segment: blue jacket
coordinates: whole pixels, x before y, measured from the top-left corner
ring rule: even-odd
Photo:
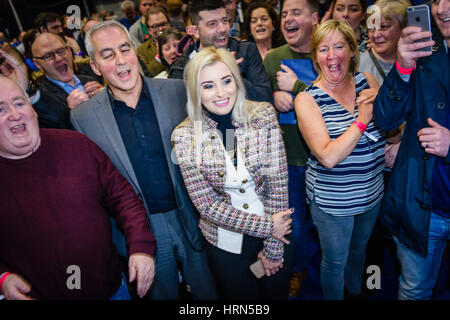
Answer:
[[[435,156],[426,153],[421,146],[416,133],[424,127],[429,127],[426,119],[431,118],[437,122],[442,124],[449,111],[449,73],[450,67],[445,48],[441,46],[439,50],[434,52],[431,56],[419,59],[415,70],[412,74],[409,83],[402,80],[395,67],[390,72],[379,91],[374,107],[374,113],[375,121],[382,130],[390,130],[396,128],[406,121],[406,125],[403,135],[401,144],[383,201],[380,219],[390,232],[398,238],[401,243],[421,254],[426,256],[428,247],[428,236],[432,202],[431,195],[431,183],[434,166]],[[445,161],[450,163],[450,151]]]

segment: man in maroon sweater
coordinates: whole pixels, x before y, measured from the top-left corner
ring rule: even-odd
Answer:
[[[149,227],[145,209],[129,184],[120,174],[102,150],[82,134],[66,130],[39,129],[36,115],[25,92],[13,81],[0,75],[0,222],[0,293],[9,299],[106,299],[117,297],[117,293],[127,288],[123,280],[116,249],[113,243],[109,216],[114,217],[126,236],[129,259],[129,282],[137,281],[137,294],[143,297],[150,287],[154,277],[155,241]]]

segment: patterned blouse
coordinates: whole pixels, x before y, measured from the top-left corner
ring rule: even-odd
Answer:
[[[284,146],[275,111],[271,105],[265,102],[255,102],[246,100],[246,105],[249,112],[249,126],[234,122],[238,149],[243,151],[246,168],[255,182],[255,191],[259,199],[264,205],[265,215],[250,213],[231,205],[231,196],[225,191],[226,173],[226,161],[224,148],[217,128],[217,123],[205,117],[203,123],[203,135],[200,155],[201,159],[197,162],[194,144],[194,128],[192,122],[188,119],[181,123],[174,131],[172,135],[173,146],[188,193],[200,214],[199,227],[206,240],[213,245],[217,247],[217,239],[218,227],[263,239],[264,246],[263,251],[264,256],[270,261],[277,262],[283,258],[284,250],[282,241],[272,237],[273,227],[271,215],[284,210],[288,209],[288,186],[287,165]]]

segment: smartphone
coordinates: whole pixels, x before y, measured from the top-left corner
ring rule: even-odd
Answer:
[[[416,6],[411,6],[407,8],[407,15],[408,27],[412,26],[414,27],[418,27],[422,29],[422,31],[427,31],[431,32],[431,26],[429,6],[425,5],[418,5]],[[432,40],[431,36],[429,39],[425,38],[414,41],[416,42],[423,42]],[[432,51],[432,46],[420,49],[420,51]]]
[[[259,258],[258,260],[250,265],[250,269],[254,275],[258,278],[260,278],[264,276],[265,275],[265,271],[261,260]]]

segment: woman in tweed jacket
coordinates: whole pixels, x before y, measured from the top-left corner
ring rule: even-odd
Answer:
[[[200,51],[186,66],[185,73],[188,99],[187,108],[189,117],[175,129],[172,136],[174,149],[187,190],[200,215],[200,228],[207,241],[207,257],[223,299],[280,299],[287,298],[292,259],[292,249],[284,236],[291,232],[288,204],[288,189],[287,167],[284,147],[275,112],[270,104],[245,100],[245,89],[234,57],[225,50],[209,47]],[[267,276],[258,279],[248,268],[258,259],[262,262],[262,270]]]

